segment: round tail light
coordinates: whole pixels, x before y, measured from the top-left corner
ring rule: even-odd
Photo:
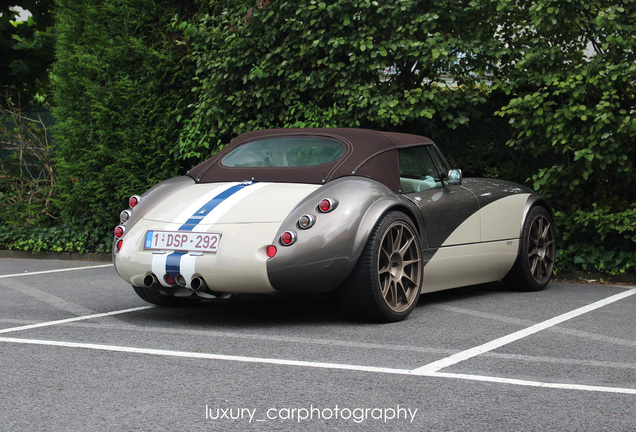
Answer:
[[[320,202],[318,206],[319,211],[323,213],[327,213],[335,209],[337,202],[330,198],[325,198],[320,201]]]
[[[311,228],[314,224],[316,220],[316,219],[313,215],[305,214],[299,218],[297,222],[298,226],[302,229],[307,229]]]
[[[266,252],[266,253],[269,258],[273,258],[276,254],[277,253],[277,249],[276,246],[272,245],[271,245],[267,247]]]
[[[114,231],[114,235],[117,239],[118,238],[122,237],[125,231],[124,227],[120,225],[120,226],[115,227]]]
[[[297,237],[296,233],[292,231],[286,231],[281,235],[280,240],[281,244],[285,246],[289,246],[296,242]]]
[[[130,207],[133,208],[139,203],[141,198],[139,196],[135,195],[133,196],[131,196],[128,201]]]
[[[120,221],[121,223],[125,223],[130,217],[131,215],[131,211],[129,210],[123,210],[120,214]]]

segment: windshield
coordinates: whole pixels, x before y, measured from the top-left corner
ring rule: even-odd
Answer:
[[[345,154],[347,148],[341,143],[327,138],[315,137],[285,137],[283,138],[275,138],[249,142],[238,147],[225,156],[220,163],[224,166],[233,168],[254,167],[305,167],[323,165],[337,160]]]

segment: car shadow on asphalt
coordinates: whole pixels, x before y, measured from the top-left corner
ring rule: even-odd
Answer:
[[[157,307],[144,312],[144,319],[150,320],[156,324],[174,325],[176,321],[182,326],[197,325],[221,327],[228,328],[250,326],[292,325],[339,324],[347,320],[338,307],[337,301],[332,297],[292,297],[272,295],[236,295],[229,299],[223,300],[202,301],[192,306],[175,308],[171,307]]]
[[[491,296],[495,293],[500,293],[513,292],[501,282],[493,282],[490,283],[468,286],[429,293],[422,294],[418,302],[417,308],[426,307],[426,305],[430,305],[442,303],[448,303],[486,296]]]
[[[236,295],[226,300],[203,301],[188,307],[158,307],[143,312],[143,319],[159,325],[172,326],[176,324],[184,326],[211,326],[228,328],[259,326],[341,325],[345,323],[352,325],[379,325],[375,323],[369,323],[347,316],[340,308],[334,295],[312,296],[302,297],[275,295]],[[414,312],[436,304],[451,303],[508,291],[501,283],[490,283],[425,294],[421,295]]]

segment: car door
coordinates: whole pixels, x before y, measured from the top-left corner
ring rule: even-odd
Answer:
[[[400,181],[402,193],[417,205],[423,217],[427,236],[429,240],[428,248],[432,253],[440,247],[455,246],[465,244],[474,244],[480,242],[480,232],[479,207],[478,200],[472,192],[459,184],[453,184],[448,181],[442,181],[441,176],[448,171],[448,167],[434,146],[427,145],[399,149]]]

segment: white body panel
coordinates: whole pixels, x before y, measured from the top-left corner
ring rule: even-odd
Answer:
[[[424,268],[422,289],[422,293],[438,291],[446,289],[495,281],[504,277],[508,272],[516,260],[519,244],[519,239],[446,247],[440,248],[438,251]]]
[[[481,228],[481,241],[486,242],[520,237],[526,205],[531,194],[517,194],[505,197],[485,206],[480,210]]]
[[[529,194],[517,194],[500,199],[486,206],[468,218],[452,233],[424,267],[422,293],[438,291],[457,287],[490,282],[502,279],[512,267],[517,257],[519,246],[519,240],[525,207]],[[473,243],[475,230],[479,230],[481,243]]]

